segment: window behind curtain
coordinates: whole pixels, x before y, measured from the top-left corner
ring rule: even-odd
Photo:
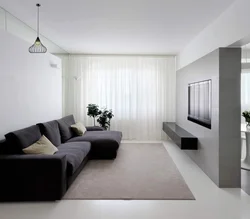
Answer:
[[[111,130],[118,130],[123,132],[123,139],[138,140],[161,140],[162,121],[175,121],[175,82],[176,78],[175,63],[175,57],[152,57],[120,56],[71,56],[69,66],[70,78],[76,77],[80,80],[71,80],[68,86],[68,90],[71,94],[68,99],[68,114],[73,113],[77,119],[82,121],[87,125],[93,125],[93,120],[87,116],[86,106],[90,103],[98,104],[101,107],[107,107],[107,109],[112,109],[115,116],[111,122]]]

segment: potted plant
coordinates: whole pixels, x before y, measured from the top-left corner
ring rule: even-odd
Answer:
[[[87,109],[88,109],[87,114],[88,116],[93,117],[94,123],[94,127],[95,125],[95,118],[101,114],[102,113],[100,109],[99,111],[99,106],[95,104],[88,104]]]
[[[105,130],[110,129],[110,122],[111,120],[114,116],[112,112],[112,110],[107,110],[105,107],[101,113],[98,118],[97,121],[100,125],[101,127],[105,129]]]
[[[245,119],[248,130],[250,127],[250,111],[244,111],[242,114],[242,115]]]
[[[108,121],[109,125],[109,130],[110,128],[110,127],[111,123],[110,125],[111,120],[114,116],[112,110],[110,109],[107,114]]]

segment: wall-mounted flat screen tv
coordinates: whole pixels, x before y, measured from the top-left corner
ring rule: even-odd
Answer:
[[[194,122],[207,128],[211,129],[211,100],[212,96],[211,93],[212,85],[212,81],[210,80],[204,80],[206,81],[202,81],[188,84],[188,120]]]

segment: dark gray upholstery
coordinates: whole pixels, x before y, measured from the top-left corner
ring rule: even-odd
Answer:
[[[44,123],[41,123],[37,124],[39,127],[42,134],[43,135],[44,135],[51,141],[53,145],[58,146],[61,144],[61,136],[60,134],[58,122],[55,120],[53,121],[48,122]]]
[[[0,171],[1,175],[0,186],[0,202],[12,201],[27,201],[60,200],[66,192],[67,185],[66,174],[66,157],[63,155],[6,155],[4,156],[0,156]]]
[[[38,126],[34,125],[27,128],[12,132],[9,133],[5,135],[6,139],[7,147],[11,147],[10,152],[13,154],[23,154],[22,148],[23,149],[31,145],[37,141],[41,138],[41,133]]]
[[[74,136],[74,132],[72,130],[70,126],[76,123],[75,122],[73,115],[69,115],[69,116],[64,117],[61,119],[56,121],[58,122],[61,136],[61,140],[63,144],[64,143],[68,140]]]
[[[67,164],[67,176],[72,176],[88,154],[90,150],[91,146],[92,145],[88,142],[70,142],[72,143],[67,143],[63,144],[58,147],[58,152],[56,152],[56,155],[64,155],[66,156]]]
[[[87,126],[86,129],[88,131],[104,131],[104,128],[97,126]]]
[[[63,196],[68,188],[73,182],[88,161],[89,157],[93,159],[115,159],[122,136],[122,132],[110,131],[105,131],[100,127],[87,127],[87,130],[83,136],[75,137],[70,126],[75,123],[74,117],[71,115],[56,121],[52,121],[40,124],[6,134],[6,141],[0,141],[0,171],[1,175],[0,186],[0,202],[13,201],[39,201],[60,200]],[[39,140],[43,133],[54,145],[58,146],[58,152],[53,155],[24,155],[22,149],[27,147]],[[61,141],[67,143],[61,144]]]
[[[119,147],[122,137],[122,133],[117,131],[86,131],[83,136],[74,137],[67,141],[70,142],[77,142],[84,141],[91,142],[91,150],[90,154],[91,158],[96,159],[112,159],[116,157],[116,153]]]
[[[0,140],[0,155],[10,154],[6,151],[7,149],[6,144],[6,140]]]
[[[72,142],[87,141],[91,142],[96,141],[106,141],[104,140],[116,141],[117,143],[121,143],[122,133],[118,131],[86,131],[83,136],[80,136],[74,137],[68,140],[68,142]]]

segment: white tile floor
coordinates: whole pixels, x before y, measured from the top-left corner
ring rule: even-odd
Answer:
[[[108,201],[63,201],[52,203],[36,203],[0,204],[0,219],[50,219],[54,218],[63,219],[81,219],[85,218],[90,219],[138,219],[142,218],[149,219],[231,219],[250,219],[250,197],[240,189],[219,189],[183,152],[170,141],[167,141],[163,143],[170,154],[194,195],[196,199],[195,201]]]

